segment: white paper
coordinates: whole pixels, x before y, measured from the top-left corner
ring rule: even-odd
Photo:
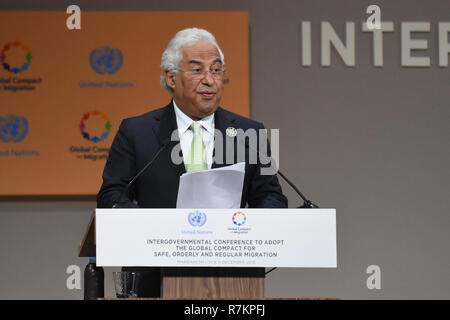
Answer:
[[[245,162],[240,163],[224,167],[207,170],[195,171],[183,174],[180,179],[177,202],[177,208],[240,208],[245,172]]]

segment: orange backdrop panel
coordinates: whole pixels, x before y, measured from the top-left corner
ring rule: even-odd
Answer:
[[[187,27],[198,27],[206,29],[214,34],[224,53],[227,75],[222,103],[224,108],[248,117],[250,112],[249,99],[249,32],[247,12],[172,12],[121,12],[81,11],[81,30],[68,30],[66,26],[67,13],[58,11],[0,11],[0,57],[2,65],[0,75],[0,195],[95,195],[101,186],[101,176],[108,151],[122,119],[142,114],[170,103],[170,96],[159,84],[161,55],[170,40],[177,31]]]

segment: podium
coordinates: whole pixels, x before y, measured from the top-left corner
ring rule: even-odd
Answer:
[[[79,257],[97,257],[97,265],[105,267],[161,267],[161,298],[166,299],[265,299],[265,267],[305,267],[336,268],[336,217],[334,209],[96,209],[92,215],[87,229],[79,247]]]

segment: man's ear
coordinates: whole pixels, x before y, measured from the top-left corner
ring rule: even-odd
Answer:
[[[176,75],[172,74],[170,71],[166,70],[165,73],[166,82],[170,88],[174,89],[175,87],[175,79]]]

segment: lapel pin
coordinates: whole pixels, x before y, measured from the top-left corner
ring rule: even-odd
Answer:
[[[226,130],[226,135],[230,137],[234,137],[237,135],[237,131],[236,128],[232,127],[228,127]]]

